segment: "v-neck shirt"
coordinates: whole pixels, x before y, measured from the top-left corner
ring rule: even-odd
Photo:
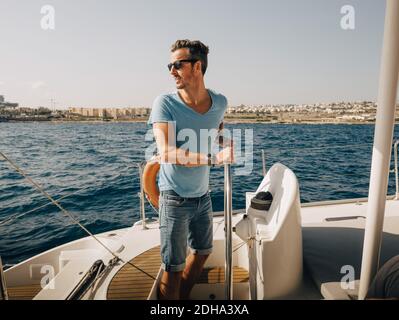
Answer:
[[[193,152],[210,153],[211,148],[209,140],[204,138],[206,130],[218,129],[227,107],[227,100],[225,96],[207,88],[212,102],[208,111],[202,114],[192,108],[184,103],[177,91],[172,93],[160,95],[154,101],[148,124],[160,122],[167,122],[172,123],[175,130],[176,144],[178,148],[188,149]],[[203,195],[208,191],[209,185],[209,166],[187,167],[182,165],[170,164],[162,164],[160,170],[158,183],[160,191],[173,190],[183,197],[198,197]]]

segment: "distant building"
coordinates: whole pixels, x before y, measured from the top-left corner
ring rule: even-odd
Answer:
[[[18,107],[19,105],[18,103],[14,103],[6,102],[4,96],[2,95],[0,95],[0,108],[10,108],[14,109]]]
[[[68,111],[71,114],[81,115],[86,117],[105,118],[122,119],[126,119],[138,117],[143,117],[149,115],[151,109],[145,108],[136,108],[132,107],[126,108],[87,108],[69,107]]]

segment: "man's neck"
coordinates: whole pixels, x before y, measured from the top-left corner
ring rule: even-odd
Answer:
[[[194,108],[199,107],[200,107],[209,100],[209,95],[207,90],[206,89],[204,84],[202,83],[195,87],[180,89],[178,89],[178,92],[183,101],[188,105]]]

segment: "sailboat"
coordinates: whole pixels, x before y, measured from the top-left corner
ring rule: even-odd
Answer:
[[[387,0],[384,37],[379,87],[378,103],[368,198],[300,203],[300,186],[294,172],[284,164],[276,163],[267,172],[256,190],[246,192],[245,210],[232,210],[232,178],[230,165],[225,165],[225,211],[213,213],[213,251],[206,263],[203,271],[191,294],[190,299],[220,300],[311,299],[335,299],[340,300],[365,299],[371,282],[381,265],[390,258],[399,254],[399,191],[397,153],[397,142],[395,148],[396,194],[387,197],[387,188],[394,127],[399,65],[399,0]],[[141,221],[128,228],[110,231],[95,235],[91,234],[87,237],[61,245],[22,262],[4,271],[0,262],[1,295],[5,299],[62,300],[76,299],[89,300],[139,299],[154,300],[158,298],[156,289],[162,276],[159,248],[159,225],[157,220],[147,220],[144,214],[145,194],[141,191]],[[270,193],[274,199],[268,205],[261,196]]]

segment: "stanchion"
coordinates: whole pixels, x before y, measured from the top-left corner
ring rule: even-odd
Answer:
[[[225,296],[226,300],[232,300],[233,296],[233,285],[232,262],[232,189],[231,168],[231,164],[224,164],[224,209],[225,231]]]

